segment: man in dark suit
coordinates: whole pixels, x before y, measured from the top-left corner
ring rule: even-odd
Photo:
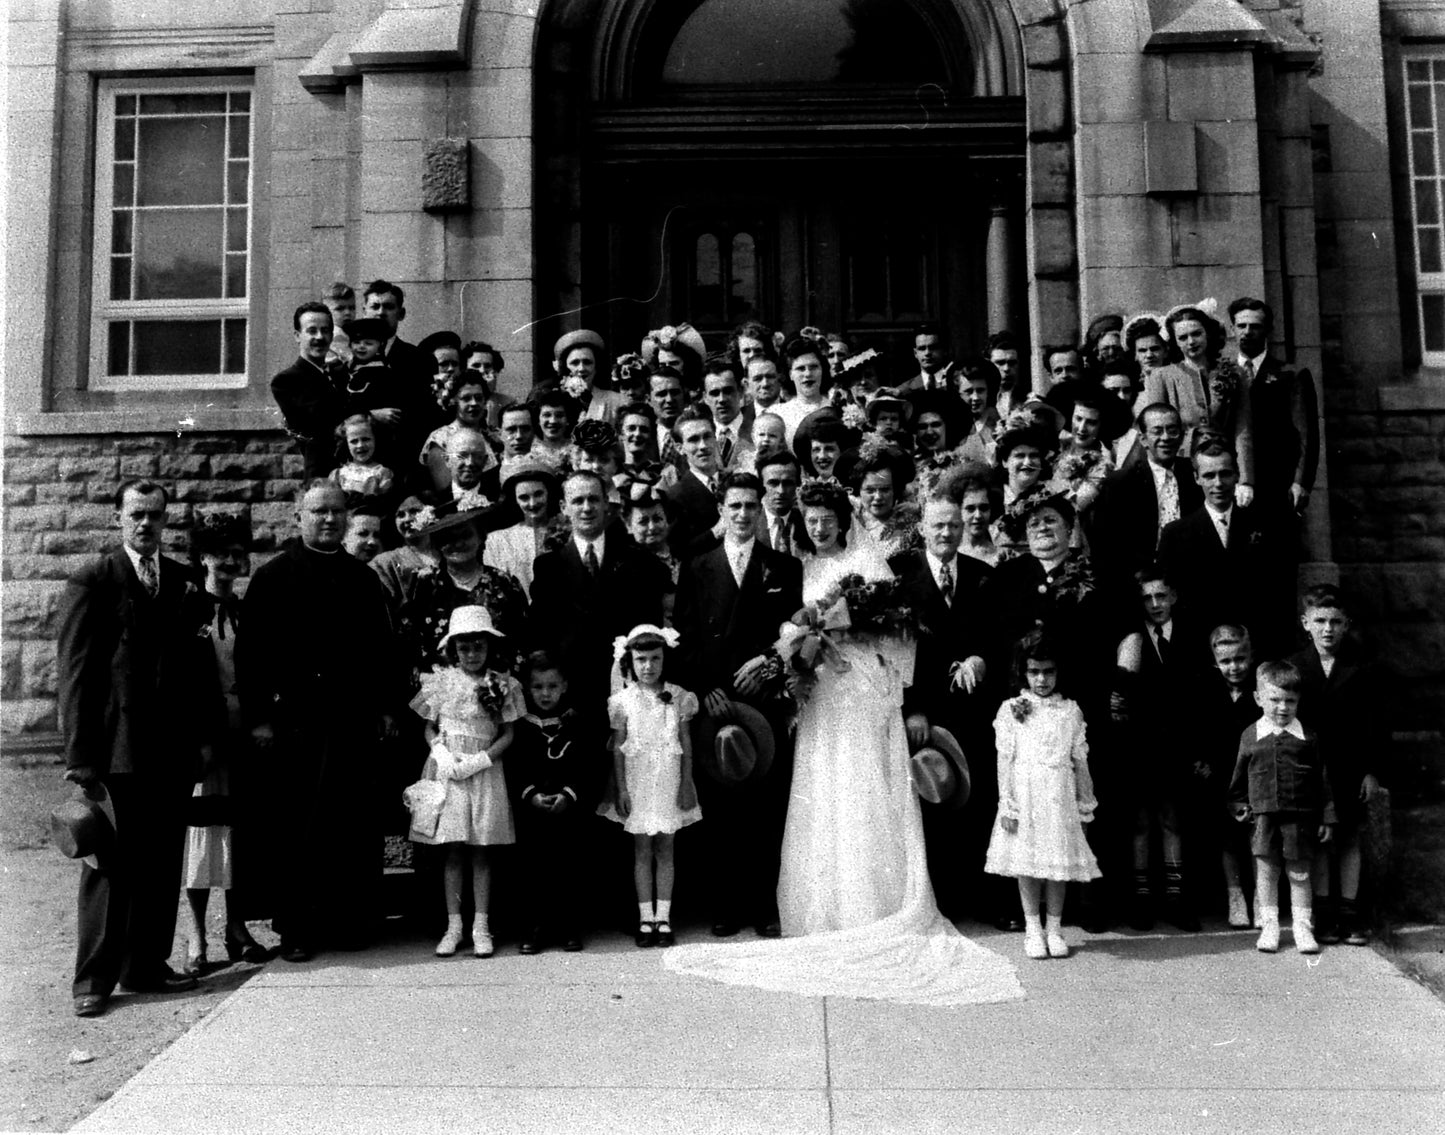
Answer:
[[[379,575],[340,549],[348,518],[344,492],[327,482],[314,482],[299,494],[296,517],[300,536],[255,572],[242,602],[245,633],[236,639],[236,676],[242,711],[257,752],[257,779],[278,810],[276,840],[284,846],[284,860],[274,863],[277,929],[286,961],[307,961],[321,945],[359,949],[377,930],[383,823],[381,740],[394,737],[403,688],[390,618]]]
[[[1154,403],[1139,414],[1138,427],[1147,460],[1107,476],[1092,512],[1089,540],[1092,559],[1119,618],[1129,620],[1137,607],[1133,574],[1155,560],[1161,532],[1166,525],[1193,511],[1202,501],[1202,493],[1194,479],[1189,460],[1178,456],[1184,433],[1179,413],[1166,403]]]
[[[922,391],[947,389],[947,367],[952,354],[946,336],[941,326],[931,323],[917,325],[913,339],[913,352],[919,371],[896,388],[899,394],[908,395]]]
[[[1204,505],[1164,528],[1157,558],[1179,599],[1177,618],[1192,665],[1208,666],[1208,635],[1214,627],[1228,623],[1247,627],[1260,658],[1271,659],[1288,644],[1286,633],[1293,611],[1289,608],[1275,614],[1262,608],[1260,583],[1272,567],[1270,540],[1260,528],[1256,509],[1238,507],[1236,497],[1239,472],[1235,453],[1222,443],[1207,443],[1197,449],[1192,461],[1195,480],[1204,493]]]
[[[597,473],[578,471],[569,476],[562,485],[563,510],[571,523],[571,535],[561,548],[542,553],[535,561],[531,594],[534,627],[542,644],[568,667],[571,704],[578,713],[595,716],[605,713],[614,639],[642,623],[663,623],[663,594],[671,582],[668,570],[658,557],[635,546],[620,526],[607,527],[607,486]]]
[[[710,357],[703,370],[703,400],[712,413],[718,448],[717,467],[722,471],[754,471],[752,432],[754,413],[752,405],[744,403],[735,365],[728,355]]]
[[[901,554],[888,561],[901,582],[906,604],[918,614],[922,629],[917,643],[912,684],[905,691],[903,709],[911,745],[925,744],[931,726],[946,728],[958,740],[970,762],[972,801],[961,814],[923,807],[932,883],[941,909],[953,914],[967,897],[989,919],[999,918],[997,887],[984,887],[983,860],[997,805],[997,791],[991,720],[1000,696],[989,687],[986,661],[992,636],[986,606],[980,599],[991,569],[981,561],[958,554],[964,528],[960,504],[948,499],[928,500],[919,523],[925,549]],[[950,677],[953,665],[960,665],[958,684]]]
[[[306,478],[322,478],[338,465],[338,442],[334,432],[347,413],[345,369],[334,368],[326,361],[334,330],[330,310],[322,303],[317,301],[300,304],[292,317],[298,347],[298,358],[271,380],[271,391],[281,411],[288,431],[302,443]]]
[[[757,539],[767,547],[799,558],[810,545],[806,540],[806,532],[800,511],[797,507],[797,496],[801,480],[801,466],[791,451],[783,449],[763,459],[757,470],[763,489],[762,508],[757,527]]]
[[[435,361],[413,344],[399,339],[399,325],[406,317],[403,288],[385,279],[377,279],[366,285],[363,291],[364,315],[382,321],[388,336],[383,342],[383,359],[396,378],[396,385],[402,393],[396,406],[368,408],[373,417],[396,434],[399,447],[410,454],[413,464],[429,432],[446,422],[447,416],[430,393],[432,378],[436,371]]]
[[[720,470],[715,428],[709,412],[701,407],[690,407],[678,415],[672,427],[673,437],[688,466],[665,492],[678,514],[669,537],[669,545],[674,554],[682,558],[699,554],[716,541],[720,516],[716,493]]]
[[[174,991],[194,988],[196,979],[174,973],[167,964],[173,945],[183,845],[185,803],[210,756],[210,739],[223,715],[213,667],[206,666],[207,641],[187,619],[184,599],[196,587],[186,566],[159,554],[168,494],[159,484],[130,481],[115,496],[123,547],[92,560],[68,581],[62,601],[57,661],[60,724],[65,746],[66,779],[82,786],[92,799],[110,796],[117,839],[112,854],[81,870],[78,906],[78,939],[73,990],[75,1014],[88,1017],[102,1014],[117,983],[135,991]]]
[[[763,546],[756,537],[763,487],[755,474],[732,473],[723,478],[724,533],[721,544],[687,562],[679,579],[675,624],[679,631],[685,683],[699,694],[705,712],[718,718],[733,716],[733,698],[757,693],[756,683],[738,671],[763,657],[776,639],[780,626],[802,606],[802,567],[799,559]],[[779,934],[776,894],[783,830],[791,781],[791,754],[780,719],[770,717],[779,744],[771,771],[760,783],[728,786],[698,778],[713,876],[710,891],[716,904],[714,934],[726,937],[751,922],[764,937]]]

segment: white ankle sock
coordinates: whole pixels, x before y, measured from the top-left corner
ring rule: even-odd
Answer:
[[[641,922],[652,922],[656,921],[652,903],[645,903],[639,902],[639,918]]]
[[[670,900],[657,900],[655,905],[656,909],[656,921],[661,922],[670,922]]]

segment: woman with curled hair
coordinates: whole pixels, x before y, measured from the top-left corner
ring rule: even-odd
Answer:
[[[844,454],[837,464],[837,476],[849,490],[855,503],[854,533],[857,538],[873,542],[886,559],[910,549],[922,542],[918,530],[919,508],[905,498],[914,473],[913,461],[899,447],[869,439],[863,445]]]
[[[1185,431],[1181,452],[1190,452],[1195,430],[1207,425],[1231,438],[1240,464],[1240,482],[1235,500],[1244,507],[1252,497],[1254,465],[1250,405],[1247,381],[1235,362],[1223,356],[1227,334],[1225,326],[1214,313],[1214,301],[1210,299],[1194,305],[1178,305],[1164,316],[1163,332],[1171,344],[1171,363],[1150,373],[1145,380],[1142,398],[1145,405],[1163,401],[1178,409]]]
[[[831,404],[828,394],[831,384],[831,373],[825,349],[816,341],[799,337],[789,342],[784,352],[789,376],[796,394],[790,401],[774,407],[773,411],[783,419],[789,442],[797,428],[808,415]]]
[[[485,433],[490,443],[483,472],[496,466],[498,462],[492,448],[495,444],[495,431],[488,428],[488,404],[491,397],[491,390],[483,373],[471,368],[462,368],[453,372],[445,391],[444,402],[455,412],[452,421],[432,431],[425,440],[419,458],[419,463],[425,466],[430,478],[430,488],[443,493],[451,486],[451,472],[447,463],[447,447],[452,436],[464,428]]]
[[[800,540],[800,545],[805,552],[814,557],[832,558],[848,548],[847,535],[853,521],[853,506],[845,490],[839,484],[814,480],[803,485],[798,494],[798,506],[803,516],[805,539]]]

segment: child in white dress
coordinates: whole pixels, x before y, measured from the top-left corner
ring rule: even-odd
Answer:
[[[390,495],[395,479],[392,470],[376,461],[377,443],[375,429],[369,414],[359,413],[347,417],[337,428],[337,437],[345,444],[348,459],[331,472],[330,479],[347,493],[349,497],[378,498]]]
[[[446,932],[436,948],[437,956],[455,955],[463,935],[461,911],[463,876],[470,859],[474,905],[473,944],[476,957],[491,957],[494,948],[489,928],[490,865],[485,847],[516,842],[505,776],[498,762],[513,740],[513,723],[526,713],[521,687],[514,677],[488,669],[489,638],[500,638],[485,607],[465,606],[454,609],[439,649],[451,664],[422,675],[420,690],[410,707],[427,721],[425,733],[431,748],[422,779],[445,784],[445,795],[434,824],[415,809],[411,837],[414,842],[447,847],[444,876],[448,920]]]
[[[1078,704],[1055,693],[1058,677],[1055,649],[1039,630],[1021,640],[1016,657],[1026,688],[1001,706],[995,721],[1000,801],[985,864],[988,873],[1017,877],[1025,921],[1025,953],[1029,958],[1067,957],[1070,951],[1062,933],[1062,912],[1066,883],[1099,877],[1100,871],[1085,838],[1083,825],[1092,821],[1097,804],[1088,767],[1085,722]],[[1041,896],[1047,907],[1047,930],[1041,923]]]
[[[673,945],[670,910],[674,878],[674,835],[679,829],[702,819],[691,769],[692,759],[689,723],[699,708],[695,694],[663,680],[665,651],[678,643],[678,632],[644,623],[613,643],[625,685],[608,699],[616,782],[615,802],[604,802],[598,813],[617,821],[634,837],[634,876],[640,916],[637,946]]]

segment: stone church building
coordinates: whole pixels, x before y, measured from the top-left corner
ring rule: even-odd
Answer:
[[[1309,576],[1339,578],[1360,596],[1373,639],[1404,680],[1396,731],[1419,745],[1439,744],[1445,651],[1445,259],[1445,4],[1438,0],[226,0],[10,0],[6,5],[3,705],[6,736],[55,729],[54,628],[63,577],[109,536],[116,480],[149,475],[173,485],[176,539],[198,509],[246,512],[265,547],[287,531],[301,466],[268,393],[269,377],[295,358],[291,311],[331,282],[387,277],[406,288],[405,339],[450,327],[505,352],[504,388],[523,393],[561,331],[588,325],[627,350],[649,329],[688,319],[715,341],[747,314],[786,329],[812,323],[887,348],[921,320],[938,320],[966,347],[1005,327],[1039,348],[1076,340],[1091,318],[1251,293],[1276,308],[1275,353],[1312,371],[1320,388],[1325,456],[1308,518]]]

